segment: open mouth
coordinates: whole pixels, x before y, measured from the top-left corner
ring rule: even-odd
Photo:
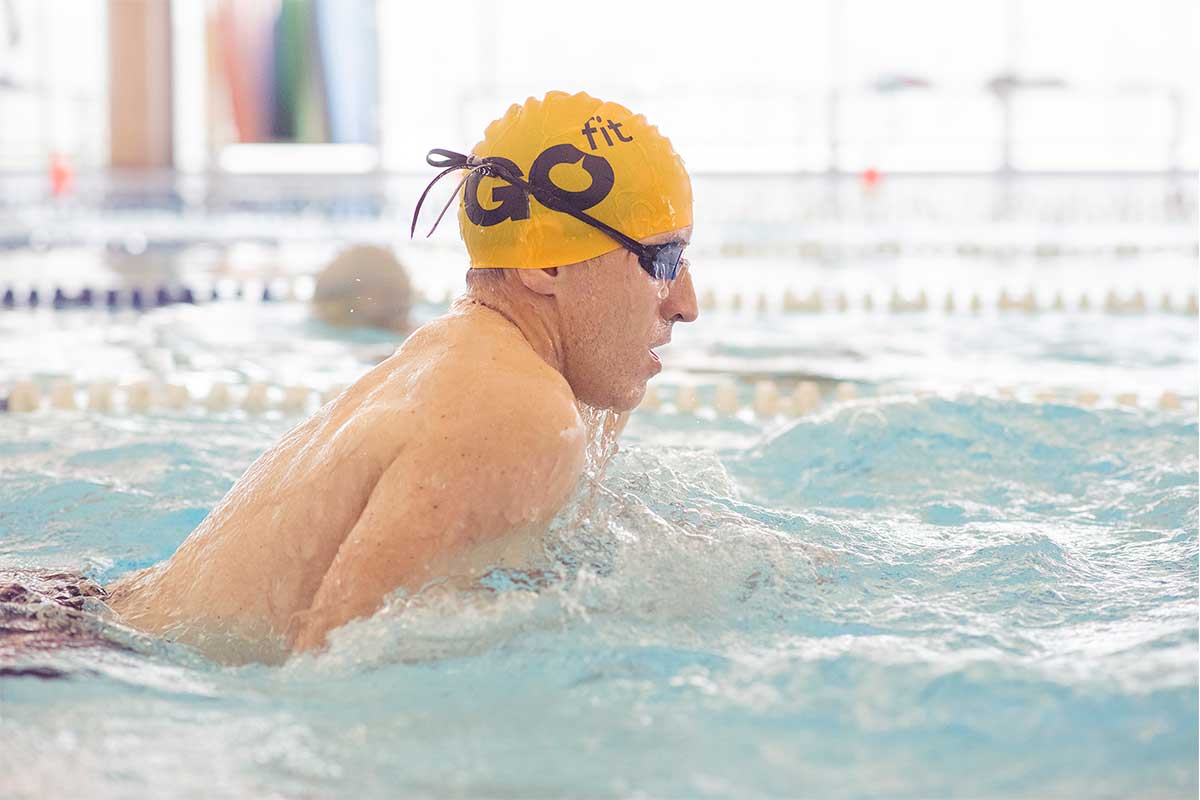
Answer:
[[[660,348],[670,343],[671,339],[669,334],[665,339],[651,344],[648,348],[648,351],[653,360],[657,363],[661,365],[661,360],[659,356],[655,351],[656,348]]]
[[[671,340],[670,329],[663,331],[656,331],[659,335],[666,333],[665,338],[654,341],[648,346],[647,350],[653,362],[661,368],[662,364],[659,354],[654,351],[657,349],[663,347],[670,343]]]

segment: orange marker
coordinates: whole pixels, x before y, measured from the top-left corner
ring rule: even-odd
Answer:
[[[74,172],[67,158],[60,153],[51,154],[49,169],[49,175],[52,194],[56,197],[61,197],[71,193],[73,189]]]

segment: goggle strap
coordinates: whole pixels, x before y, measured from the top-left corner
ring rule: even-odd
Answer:
[[[415,234],[415,229],[420,211],[427,196],[434,185],[449,173],[460,169],[471,168],[451,194],[450,198],[427,235],[426,239],[433,233],[464,183],[472,173],[488,165],[476,157],[438,148],[430,151],[426,159],[431,166],[442,168],[441,172],[431,180],[422,193],[415,207],[410,230],[410,240]]]
[[[435,184],[442,178],[449,173],[460,167],[450,167],[439,173],[426,187],[420,196],[415,208],[411,223],[410,232],[410,240],[415,234],[415,229],[419,215],[419,213],[428,194]]]
[[[599,230],[639,256],[644,253],[644,245],[589,214],[572,206],[569,199],[561,195],[556,188],[543,186],[531,183],[511,173],[503,164],[491,163],[489,173],[521,188],[548,208],[565,213]],[[546,197],[551,198],[551,203],[546,202]]]
[[[424,189],[415,207],[410,230],[410,240],[415,234],[415,229],[419,213],[428,194],[434,185],[446,175],[455,170],[468,169],[452,193],[427,234],[426,239],[434,232],[465,183],[477,170],[496,177],[521,188],[548,208],[565,213],[599,230],[638,256],[640,262],[649,255],[646,246],[581,210],[574,208],[569,199],[561,195],[555,187],[546,187],[532,184],[515,175],[504,165],[489,158],[479,158],[435,147],[427,155],[427,164],[443,169]]]
[[[447,212],[450,206],[457,198],[458,193],[462,188],[466,181],[470,179],[471,175],[478,171],[487,169],[487,165],[479,165],[469,170],[462,178],[449,197],[446,203],[432,226],[426,236],[428,239],[442,220]]]

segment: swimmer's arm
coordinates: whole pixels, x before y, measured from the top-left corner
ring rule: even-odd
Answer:
[[[572,403],[537,403],[517,395],[501,408],[495,398],[489,414],[464,414],[459,422],[441,429],[434,425],[423,440],[404,452],[384,473],[321,583],[311,608],[294,616],[288,630],[295,651],[321,646],[329,630],[375,612],[388,594],[401,587],[414,592],[430,580],[445,575],[455,556],[481,543],[522,527],[546,524],[569,498],[584,465],[583,425]]]

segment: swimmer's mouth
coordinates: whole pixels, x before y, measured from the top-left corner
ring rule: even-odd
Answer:
[[[654,352],[654,348],[662,347],[669,343],[671,340],[669,336],[668,338],[659,343],[653,344],[647,349],[653,359],[657,362],[661,364],[661,360],[658,354]]]

